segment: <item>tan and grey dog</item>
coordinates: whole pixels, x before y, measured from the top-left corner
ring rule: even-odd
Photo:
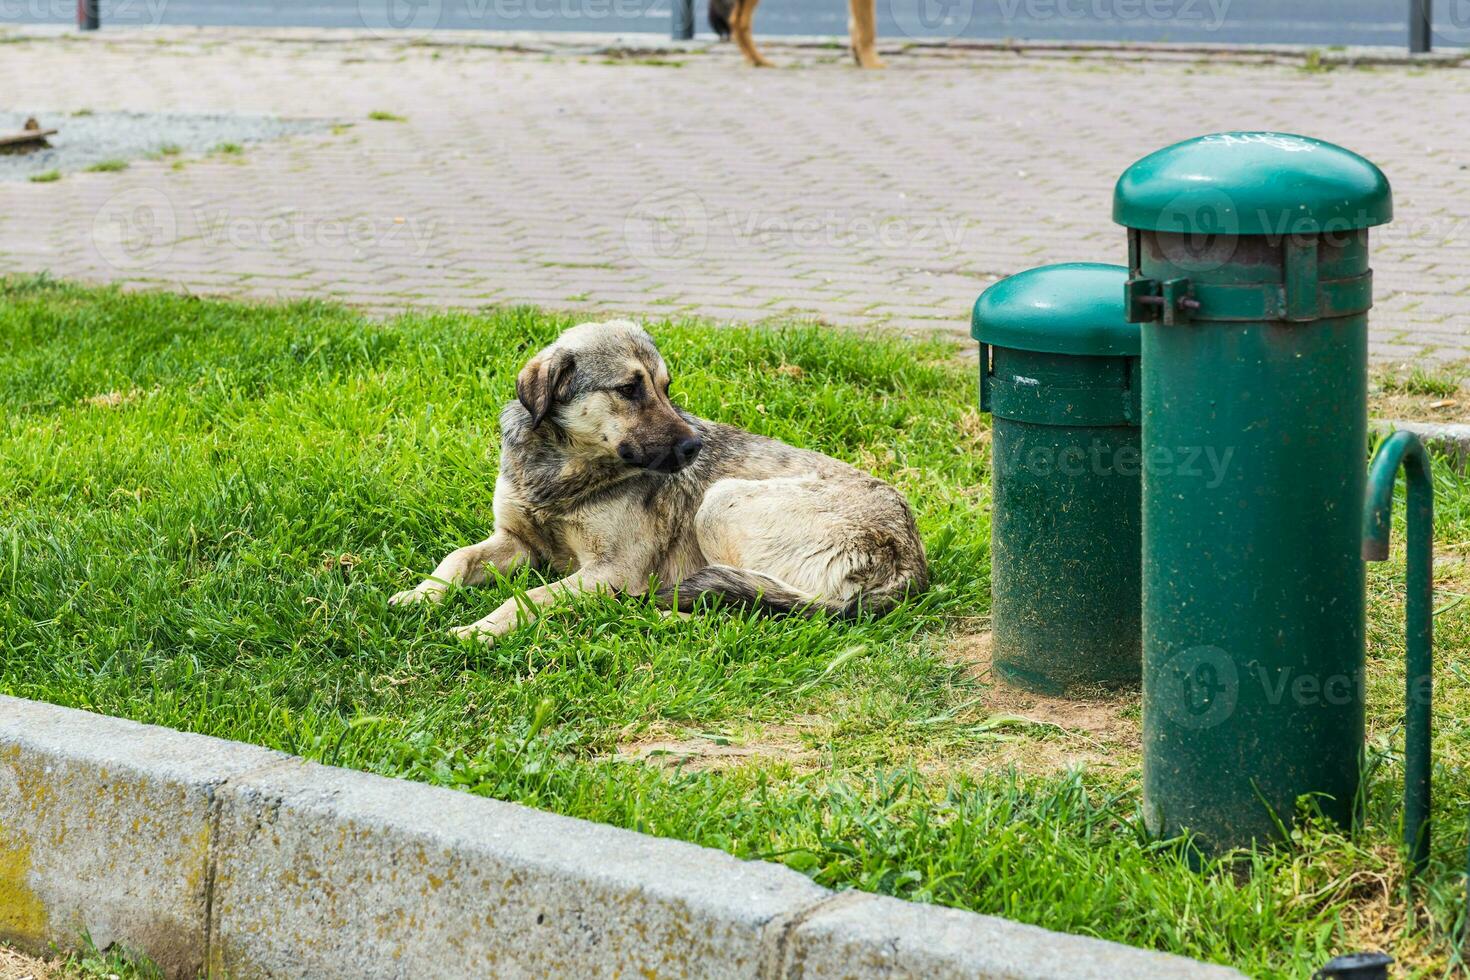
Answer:
[[[481,584],[490,567],[506,574],[524,563],[567,576],[506,601],[487,617],[450,632],[489,641],[535,619],[539,607],[565,594],[598,590],[641,595],[655,579],[665,604],[687,611],[702,594],[780,612],[823,610],[838,614],[886,610],[928,582],[925,554],[908,503],[896,489],[840,461],[685,413],[669,399],[669,372],[651,337],[632,321],[576,325],[530,361],[517,378],[517,398],[501,413],[502,451],[494,501],[495,532],[485,541],[453,551],[417,588],[394,595],[393,604],[439,600],[450,586]]]

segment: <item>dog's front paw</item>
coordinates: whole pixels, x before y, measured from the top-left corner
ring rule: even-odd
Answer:
[[[427,602],[436,603],[442,600],[442,592],[435,590],[423,590],[416,588],[399,592],[390,597],[389,604],[395,606],[403,606]]]
[[[475,641],[487,646],[493,645],[497,637],[495,633],[479,623],[455,627],[448,630],[448,635],[459,641]]]

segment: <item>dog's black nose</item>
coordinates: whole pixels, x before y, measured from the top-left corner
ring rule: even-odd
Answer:
[[[680,466],[685,466],[692,462],[702,449],[703,441],[697,436],[693,436],[679,442],[675,447],[675,454]]]

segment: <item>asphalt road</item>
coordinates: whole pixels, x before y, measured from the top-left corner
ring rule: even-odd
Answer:
[[[882,36],[1107,40],[1403,46],[1407,36],[1408,0],[876,0]],[[367,27],[384,30],[481,29],[553,30],[662,33],[669,29],[669,0],[101,0],[104,24],[127,24]],[[761,34],[845,34],[847,0],[764,0],[759,9],[756,31]],[[0,23],[70,23],[74,18],[74,0],[0,0]],[[1470,45],[1470,0],[1435,0],[1435,44]],[[704,0],[696,0],[698,29],[705,31]]]

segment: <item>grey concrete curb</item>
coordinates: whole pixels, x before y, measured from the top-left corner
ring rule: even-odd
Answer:
[[[194,27],[104,24],[102,31],[83,33],[68,25],[0,25],[0,37],[81,43],[200,43],[259,42],[298,44],[374,43],[407,47],[479,48],[541,54],[650,56],[700,53],[718,47],[712,34],[681,42],[656,33],[637,33],[440,29],[394,33],[361,28]],[[1458,67],[1470,60],[1470,49],[1452,49],[1416,54],[1391,46],[1330,47],[1290,44],[1244,44],[1151,42],[1062,41],[891,36],[879,38],[880,54],[906,54],[953,60],[967,56],[1014,56],[1048,58],[1086,58],[1137,61],[1207,60],[1243,64],[1310,63],[1323,66],[1402,65],[1417,67]],[[759,43],[772,51],[822,49],[845,52],[849,42],[845,36],[762,35]]]
[[[855,892],[833,894],[788,868],[429,786],[319,765],[256,747],[14,698],[0,697],[0,939],[34,951],[73,945],[84,930],[103,949],[115,943],[149,954],[170,976],[227,975],[234,977],[622,976],[929,978],[1237,977],[1235,970],[998,919]]]
[[[1430,451],[1443,457],[1455,468],[1463,470],[1470,461],[1470,424],[1405,421],[1397,420],[1372,420],[1371,427],[1376,434],[1386,436],[1398,431],[1407,431],[1418,435]]]

